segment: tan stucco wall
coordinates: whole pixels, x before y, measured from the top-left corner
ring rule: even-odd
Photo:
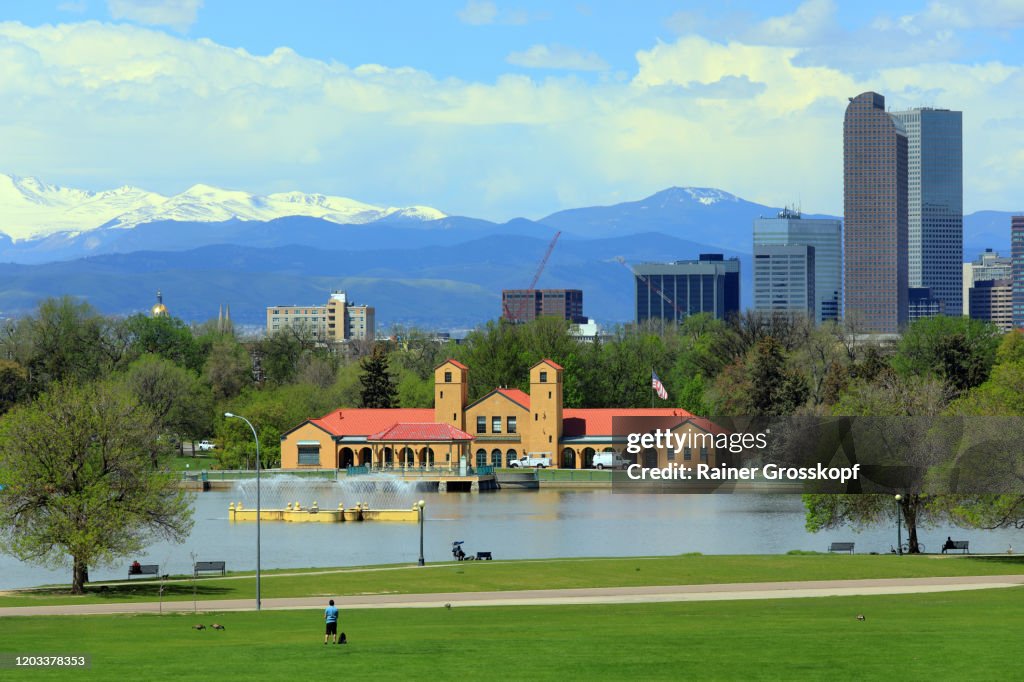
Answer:
[[[299,467],[298,462],[298,441],[320,441],[320,468],[331,468],[335,467],[336,455],[332,437],[317,426],[308,423],[301,426],[290,433],[281,441],[281,467],[285,469],[308,468],[316,468],[307,466]]]

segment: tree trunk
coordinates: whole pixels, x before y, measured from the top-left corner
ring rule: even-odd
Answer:
[[[905,495],[901,503],[902,509],[907,535],[908,553],[913,554],[920,553],[916,524],[919,508],[922,502],[919,496],[915,494]]]
[[[84,561],[75,556],[73,563],[73,571],[72,594],[84,594],[84,585],[88,580],[88,568]]]

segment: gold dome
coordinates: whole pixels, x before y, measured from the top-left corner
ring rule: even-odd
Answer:
[[[157,293],[157,302],[151,309],[151,317],[168,316],[169,314],[168,310],[162,301],[162,294],[159,290]]]

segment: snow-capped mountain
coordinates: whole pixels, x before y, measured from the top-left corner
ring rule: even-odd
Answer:
[[[41,238],[58,233],[80,234],[99,228],[132,228],[141,224],[160,221],[199,222],[222,222],[230,220],[266,221],[293,216],[313,217],[340,224],[364,224],[387,218],[405,218],[416,221],[443,219],[447,215],[431,207],[417,206],[404,208],[380,207],[342,197],[294,192],[261,195],[198,184],[179,194],[170,197],[129,186],[107,191],[95,192],[50,185],[36,179],[0,174],[0,232],[17,241]]]

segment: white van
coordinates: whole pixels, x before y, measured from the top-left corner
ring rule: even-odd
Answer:
[[[624,468],[629,463],[617,452],[599,452],[594,455],[592,461],[592,467],[597,469],[614,468]]]

